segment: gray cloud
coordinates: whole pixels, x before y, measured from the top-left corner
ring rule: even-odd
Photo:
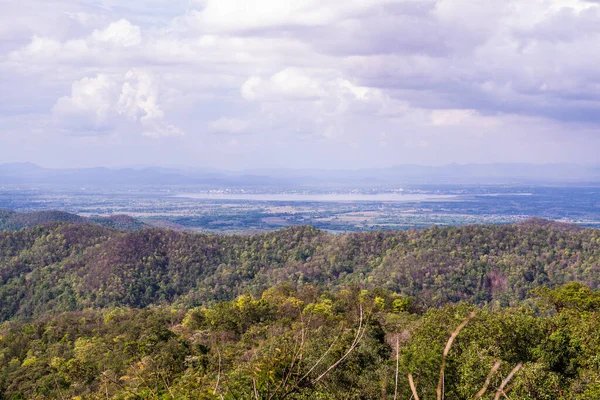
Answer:
[[[252,5],[236,0],[201,0],[187,1],[145,0],[123,1],[51,0],[42,4],[29,0],[0,4],[0,74],[11,79],[0,81],[5,101],[0,105],[1,137],[31,141],[44,132],[60,147],[85,145],[113,149],[116,155],[145,146],[148,155],[164,150],[161,160],[197,162],[200,153],[207,162],[223,163],[229,153],[241,167],[270,163],[311,164],[306,156],[275,157],[272,152],[303,150],[323,166],[350,165],[389,165],[404,162],[440,163],[477,161],[481,152],[493,145],[499,161],[553,160],[598,162],[598,155],[589,151],[590,143],[598,144],[600,93],[600,53],[594,51],[600,39],[600,8],[596,2],[579,0],[493,0],[482,2],[467,0],[368,0],[328,1],[256,0]],[[0,149],[0,160],[24,158],[26,153]]]

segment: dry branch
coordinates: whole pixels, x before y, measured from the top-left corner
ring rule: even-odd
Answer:
[[[303,375],[299,381],[302,381],[308,377],[312,372],[323,360],[332,349],[335,344],[339,339],[341,335],[341,331],[340,333],[331,344],[329,347],[317,361],[309,370],[306,374]]]
[[[419,400],[419,398],[414,381],[412,376],[413,375],[409,373],[408,376],[409,383],[413,396],[415,400]]]
[[[454,341],[458,335],[461,331],[475,315],[475,312],[471,312],[467,318],[459,325],[451,335],[447,343],[443,353],[441,369],[440,370],[438,385],[437,390],[437,400],[443,400],[444,373],[446,363],[446,359],[449,352]]]
[[[496,362],[495,362],[490,371],[482,388],[476,395],[474,399],[476,400],[481,398],[488,388],[492,378],[499,368],[502,362],[498,361]]]
[[[396,338],[396,364],[395,379],[395,383],[394,400],[398,399],[397,398],[398,388],[398,383],[399,363],[399,335],[397,335]]]
[[[500,386],[497,390],[496,397],[495,395],[494,400],[499,400],[500,398],[504,393],[504,389],[506,386],[517,372],[522,368],[522,363],[519,363],[510,373],[503,381]]]
[[[213,391],[213,395],[216,395],[218,390],[220,381],[221,373],[221,354],[219,349],[217,345],[218,361],[218,374],[217,379],[214,390]]]
[[[357,346],[360,342],[367,328],[363,328],[363,309],[361,304],[360,309],[360,315],[359,326],[357,330],[357,333],[354,340],[352,344],[345,354],[325,371],[314,380],[312,381],[313,385],[317,383],[331,371],[347,358],[347,357]]]

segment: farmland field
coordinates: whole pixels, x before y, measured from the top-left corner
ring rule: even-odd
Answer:
[[[538,217],[575,223],[585,226],[600,226],[600,187],[591,187],[452,186],[446,185],[437,187],[415,187],[404,189],[373,190],[307,189],[286,188],[282,189],[263,188],[198,190],[192,187],[123,187],[107,189],[69,189],[18,187],[3,187],[0,191],[0,207],[20,211],[32,211],[54,209],[86,216],[105,216],[117,214],[127,214],[142,220],[151,225],[206,232],[245,233],[268,231],[294,225],[310,225],[332,232],[408,229],[437,225],[459,225],[481,223],[509,223],[532,217]]]

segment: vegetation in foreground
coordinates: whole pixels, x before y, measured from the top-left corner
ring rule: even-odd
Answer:
[[[379,399],[439,398],[452,399],[509,397],[516,399],[600,399],[600,308],[600,231],[535,220],[508,226],[472,226],[456,228],[433,228],[421,231],[365,233],[333,236],[309,227],[297,227],[262,235],[240,236],[201,235],[157,229],[126,232],[96,225],[55,223],[0,234],[0,328],[0,399],[82,398],[153,399]]]
[[[600,294],[578,284],[569,284],[557,289],[542,289],[519,307],[499,308],[457,304],[421,312],[412,299],[381,289],[363,290],[352,288],[335,292],[322,292],[311,286],[295,289],[289,285],[271,288],[258,297],[243,295],[232,301],[188,310],[165,307],[144,309],[118,308],[67,313],[25,322],[5,322],[0,328],[0,399],[106,399],[394,399],[409,399],[413,395],[409,383],[409,375],[421,399],[437,398],[440,367],[445,346],[453,330],[462,323],[463,328],[449,348],[441,388],[446,399],[497,398],[502,394],[514,399],[597,399],[600,395]],[[463,322],[473,311],[468,325]]]

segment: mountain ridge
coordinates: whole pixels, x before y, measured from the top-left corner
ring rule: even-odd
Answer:
[[[159,167],[131,168],[109,168],[103,167],[55,169],[41,167],[32,163],[0,164],[0,184],[27,184],[80,186],[151,185],[176,185],[227,186],[234,187],[238,186],[327,185],[358,185],[445,184],[468,184],[565,183],[600,182],[600,167],[588,165],[570,164],[521,164],[500,163],[482,164],[450,164],[441,166],[401,165],[385,168],[368,168],[348,170],[300,169],[258,169],[239,171],[165,168]]]
[[[331,235],[309,226],[298,226],[264,234],[248,235],[211,235],[152,228],[130,231],[122,231],[97,225],[57,222],[20,230],[0,232],[0,320],[35,316],[50,312],[74,311],[82,309],[126,306],[143,308],[154,305],[169,304],[191,307],[232,299],[244,293],[259,293],[274,285],[289,284],[296,286],[315,285],[331,291],[357,284],[364,288],[379,287],[419,299],[426,307],[458,302],[516,304],[527,296],[530,290],[543,285],[552,287],[577,280],[593,288],[600,288],[600,229],[575,229],[561,223],[532,220],[527,223],[507,225],[474,225],[459,227],[439,227],[401,232],[377,232]]]
[[[81,224],[91,224],[114,228],[127,231],[141,229],[148,225],[130,216],[117,214],[105,217],[96,216],[90,217],[85,217],[74,214],[56,210],[38,211],[20,213],[12,210],[0,209],[0,231],[9,230],[17,230],[34,227],[38,225],[60,222],[67,222]]]

